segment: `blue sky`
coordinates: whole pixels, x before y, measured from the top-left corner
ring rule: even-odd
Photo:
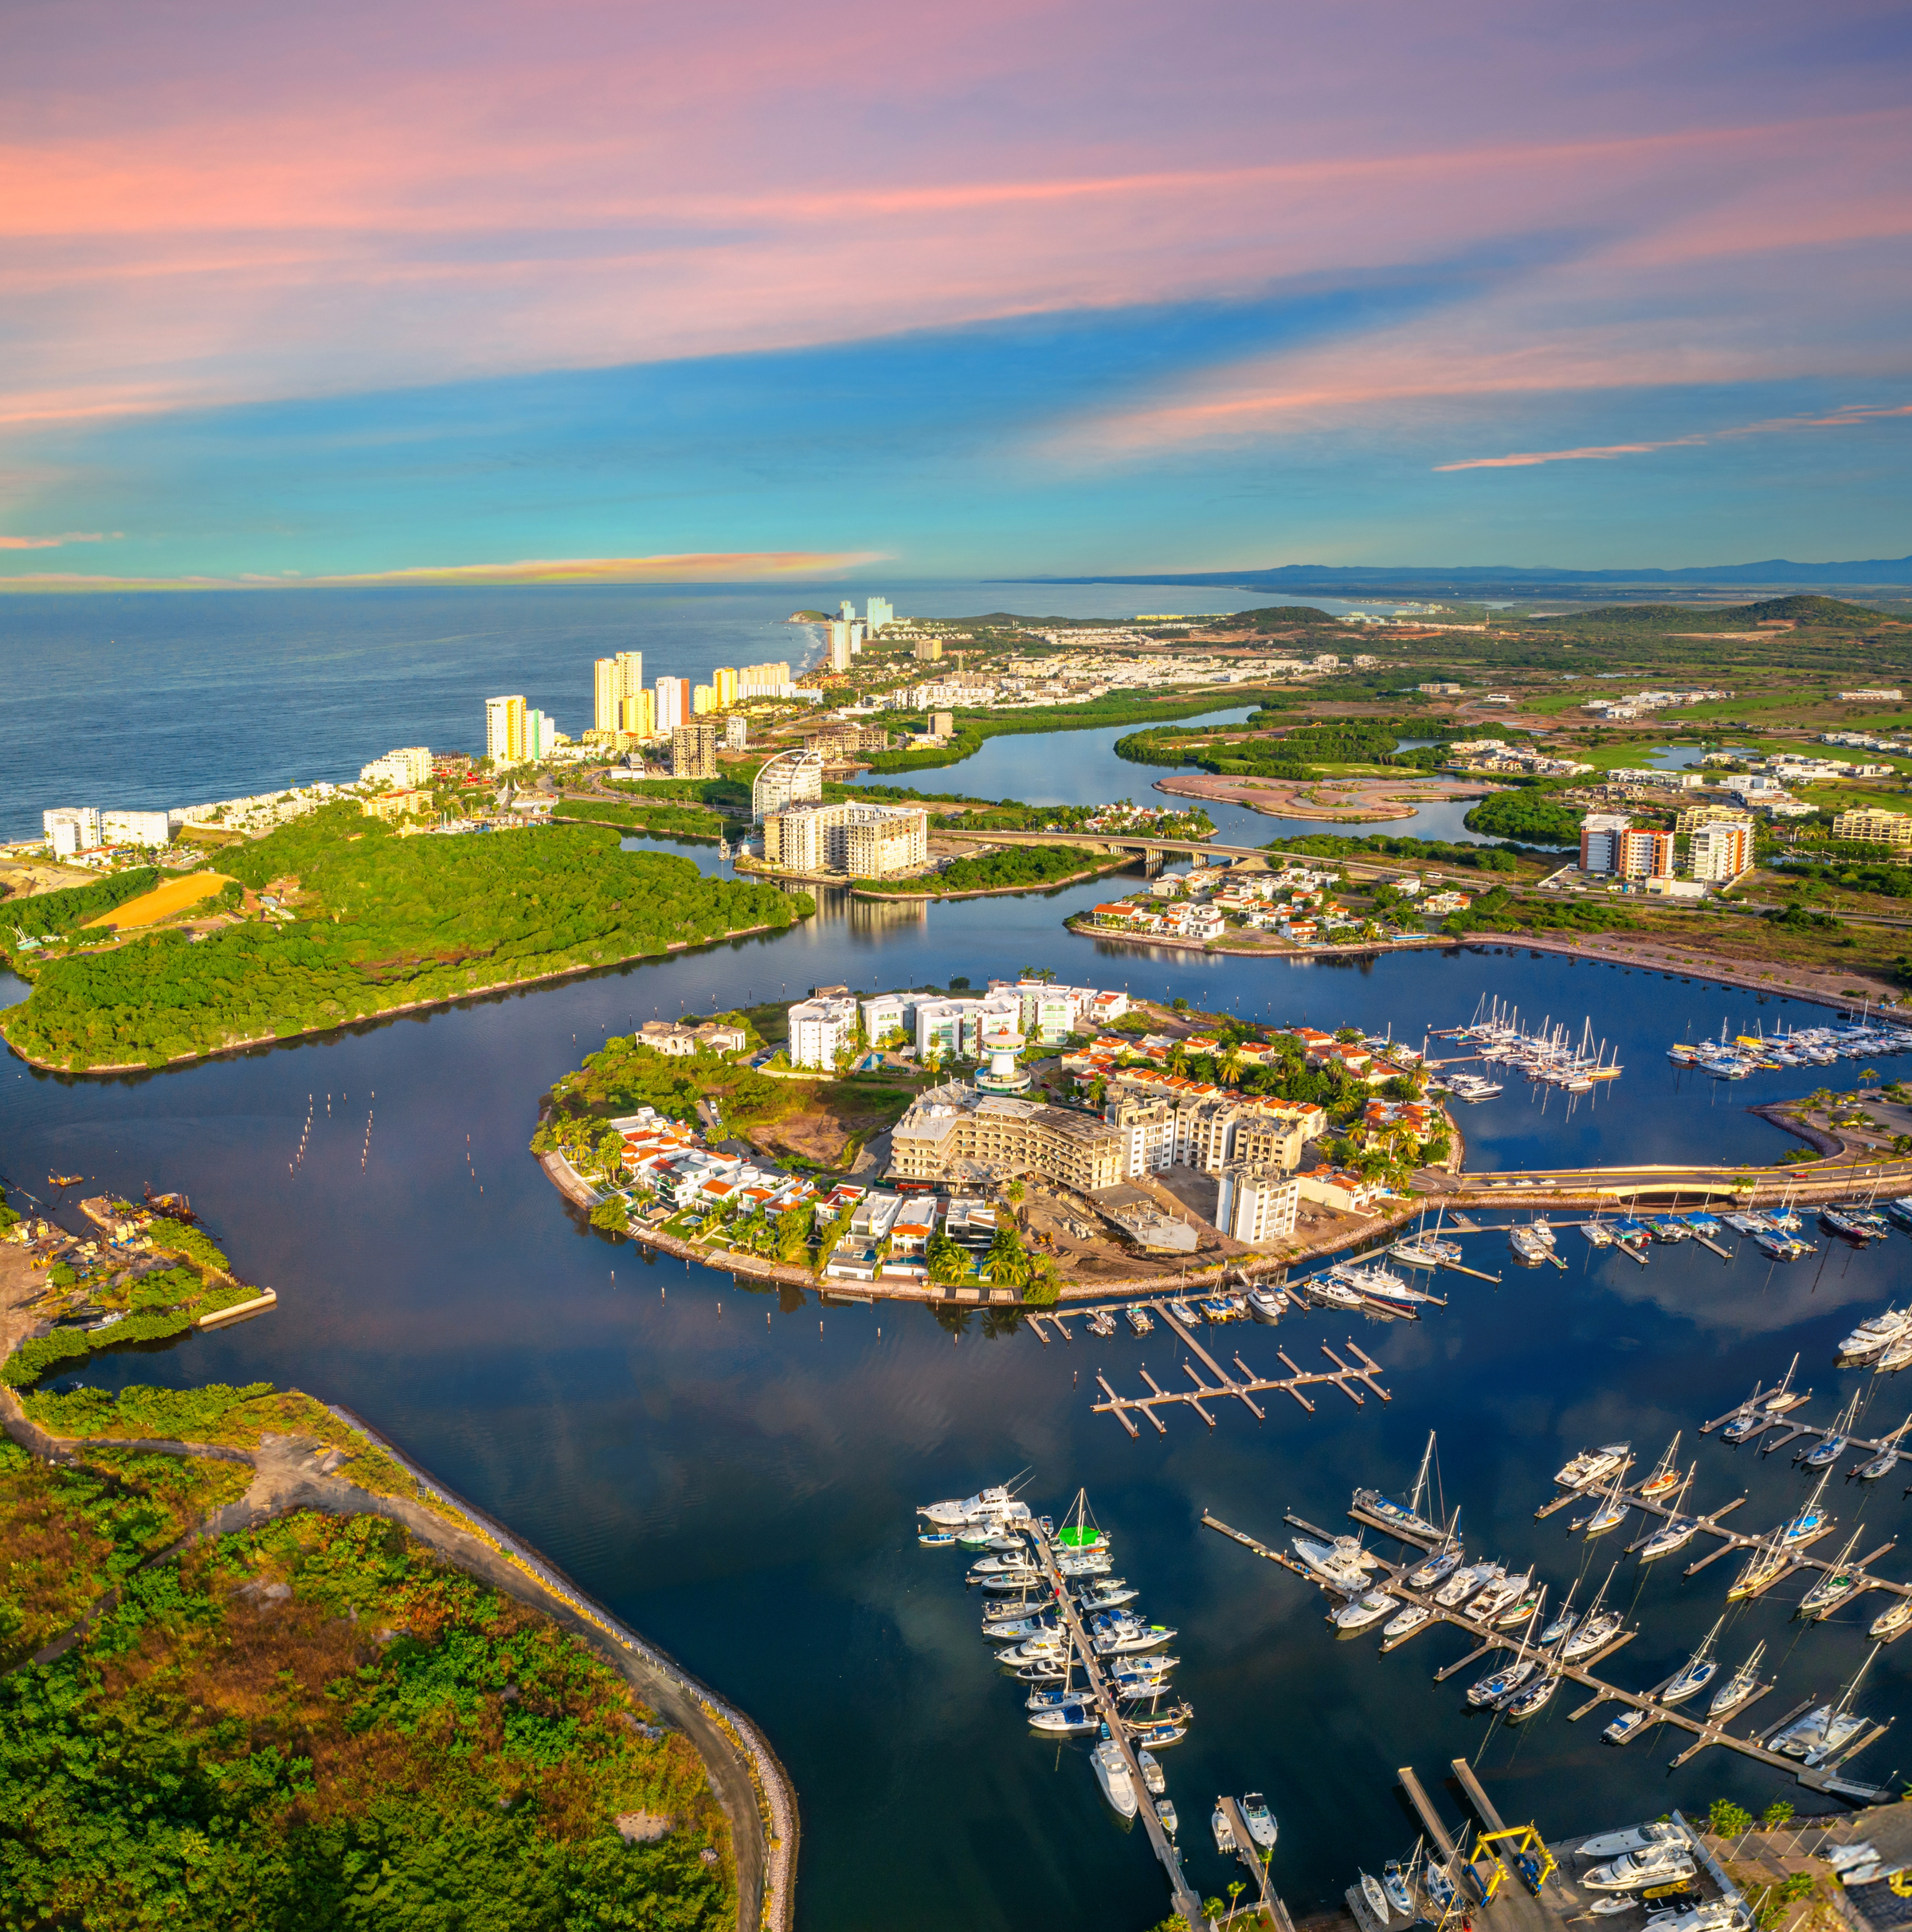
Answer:
[[[1903,328],[1912,136],[1904,18],[1867,5],[1689,8],[1463,6],[1196,6],[1180,13],[1009,0],[927,22],[858,1],[679,14],[590,5],[356,7],[327,18],[186,0],[166,33],[96,40],[113,16],[87,5],[25,16],[1,86],[16,145],[1,152],[0,574],[18,580],[327,578],[551,559],[623,559],[625,574],[773,575],[845,567],[911,574],[1205,570],[1308,561],[1640,565],[1902,555],[1912,404]]]

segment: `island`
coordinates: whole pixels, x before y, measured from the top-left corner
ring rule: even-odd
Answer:
[[[104,888],[151,884],[127,872],[95,884],[30,899],[31,930],[11,934],[10,964],[32,983],[30,997],[3,1018],[7,1043],[33,1064],[72,1071],[114,1071],[176,1063],[684,949],[746,933],[782,931],[813,911],[813,901],[769,886],[707,878],[681,856],[622,851],[616,829],[588,825],[534,825],[448,836],[411,825],[387,825],[366,800],[330,803],[260,837],[224,846],[218,862],[230,881],[215,895],[182,906],[162,923],[127,929],[98,924]]]
[[[756,1728],[500,1526],[443,1487],[348,1411],[270,1385],[41,1389],[29,1350],[69,1289],[41,1272],[49,1244],[3,1206],[9,1237],[0,1249],[0,1821],[12,1910],[33,1922],[331,1925],[473,1922],[508,1901],[511,1923],[674,1927],[687,1932],[789,1926],[797,1822],[789,1780]],[[104,1276],[155,1279],[170,1256],[127,1244]],[[76,1735],[111,1747],[76,1751]]]

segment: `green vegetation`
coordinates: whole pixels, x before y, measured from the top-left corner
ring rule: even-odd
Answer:
[[[872,754],[868,762],[873,772],[887,774],[944,766],[967,759],[991,736],[1100,727],[1191,717],[1236,707],[1262,693],[1230,691],[1193,699],[1161,701],[1116,692],[1084,703],[1013,711],[960,711],[955,713],[957,735],[947,746],[935,750],[890,751]],[[917,713],[891,713],[886,720],[893,729],[911,720]]]
[[[24,1590],[17,1565],[0,1587],[17,1632],[72,1611],[108,1577],[120,1593],[79,1643],[49,1665],[26,1665],[0,1680],[0,1868],[10,1926],[343,1928],[600,1927],[710,1932],[735,1918],[727,1833],[695,1751],[681,1735],[659,1733],[613,1671],[545,1617],[439,1562],[398,1526],[379,1519],[298,1514],[187,1549],[174,1561],[131,1566],[217,1494],[199,1470],[162,1472],[155,1457],[77,1473],[27,1465],[11,1450],[0,1471],[6,1503],[33,1528],[37,1565]],[[625,1844],[615,1820],[641,1811],[670,1823],[656,1842]]]
[[[671,837],[694,838],[716,841],[723,835],[724,822],[710,812],[690,806],[666,803],[648,805],[569,797],[559,801],[553,808],[553,820],[609,825],[630,831]]]
[[[940,872],[911,878],[856,880],[852,883],[860,890],[887,893],[942,895],[966,892],[1039,887],[1125,862],[1072,846],[1003,847],[974,857],[956,859]]]
[[[1527,848],[1509,845],[1482,845],[1377,834],[1354,837],[1329,833],[1311,833],[1274,841],[1264,849],[1275,853],[1307,856],[1384,860],[1397,858],[1490,872],[1510,872],[1521,871],[1523,859],[1543,857],[1554,865],[1559,862],[1554,854],[1530,853]]]
[[[1604,898],[1530,898],[1515,900],[1504,886],[1498,886],[1475,900],[1468,910],[1452,914],[1444,920],[1442,930],[1460,937],[1479,931],[1510,932],[1523,930],[1597,932],[1636,930],[1639,923],[1626,910]]]
[[[73,1069],[131,1063],[159,1064],[261,1038],[285,1037],[536,977],[657,954],[751,927],[784,927],[813,909],[808,900],[770,888],[703,878],[688,859],[621,851],[610,829],[564,825],[480,836],[401,837],[347,804],[329,806],[257,842],[227,848],[221,863],[250,886],[296,877],[305,916],[290,924],[245,924],[221,930],[195,943],[183,933],[161,932],[38,968],[29,1000],[11,1014],[7,1037],[18,1049]]]
[[[1289,605],[1260,608],[1228,614],[1207,621],[1205,629],[1232,633],[1243,632],[1260,634],[1306,628],[1327,628],[1345,635],[1349,629],[1330,613],[1313,606]]]
[[[1513,841],[1560,846],[1577,845],[1585,808],[1565,805],[1550,800],[1544,792],[1511,790],[1492,794],[1468,812],[1462,822],[1470,830]]]
[[[1746,630],[1765,623],[1786,622],[1823,626],[1876,626],[1885,617],[1879,609],[1820,595],[1797,594],[1728,606],[1650,603],[1600,606],[1558,617],[1531,619],[1534,625],[1550,628],[1612,628],[1692,633]]]
[[[91,921],[154,888],[170,875],[151,866],[112,873],[80,886],[6,899],[4,917],[0,919],[0,935],[10,955],[20,955],[19,935],[41,939],[71,935]]]

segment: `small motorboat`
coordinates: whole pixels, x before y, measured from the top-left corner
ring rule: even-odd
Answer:
[[[1173,1801],[1166,1796],[1155,1799],[1154,1808],[1156,1816],[1167,1836],[1173,1840],[1178,1829],[1178,1818]]]
[[[1154,1325],[1154,1319],[1143,1307],[1132,1303],[1125,1311],[1125,1318],[1132,1330],[1138,1337],[1146,1336],[1151,1332]]]
[[[954,1532],[946,1530],[934,1530],[919,1533],[918,1537],[919,1545],[927,1547],[945,1547],[953,1545],[956,1541]]]
[[[1088,1332],[1099,1338],[1106,1338],[1114,1336],[1117,1330],[1114,1316],[1107,1310],[1099,1310],[1088,1316],[1086,1324]]]
[[[1409,1604],[1400,1610],[1383,1628],[1382,1635],[1385,1641],[1391,1641],[1407,1635],[1418,1628],[1432,1617],[1432,1612],[1426,1606],[1416,1604]],[[1907,1598],[1908,1604],[1912,1604],[1912,1598]]]
[[[1258,1792],[1250,1792],[1240,1801],[1240,1812],[1253,1842],[1264,1850],[1272,1848],[1277,1841],[1278,1823],[1262,1794]]]
[[[1604,1741],[1616,1745],[1624,1744],[1646,1723],[1648,1714],[1643,1707],[1628,1707],[1605,1726],[1601,1734]]]
[[[1142,1750],[1138,1754],[1138,1762],[1141,1770],[1146,1790],[1152,1795],[1161,1796],[1166,1790],[1166,1777],[1158,1761],[1149,1751]]]
[[[1232,1856],[1239,1850],[1230,1820],[1219,1800],[1212,1814],[1212,1830],[1217,1852],[1224,1856]]]
[[[1096,1777],[1107,1800],[1123,1818],[1134,1817],[1138,1807],[1138,1799],[1127,1761],[1120,1745],[1112,1738],[1099,1744],[1091,1757]]]

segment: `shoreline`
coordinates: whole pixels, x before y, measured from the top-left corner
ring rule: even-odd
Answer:
[[[1127,868],[1138,862],[1134,856],[1119,856],[1103,863],[1060,878],[954,892],[890,892],[871,888],[866,883],[845,876],[809,872],[770,867],[742,860],[735,862],[735,871],[754,878],[777,879],[847,891],[852,896],[877,902],[919,903],[1055,891]]]
[[[1234,805],[1261,815],[1282,819],[1296,819],[1329,825],[1359,825],[1389,823],[1415,817],[1429,805],[1459,802],[1459,797],[1430,797],[1411,805],[1399,799],[1393,801],[1401,809],[1362,810],[1339,815],[1317,804],[1293,802],[1283,806],[1265,804],[1250,797],[1227,795],[1197,789],[1198,782],[1185,778],[1179,782],[1172,776],[1154,782],[1153,788],[1173,797],[1196,798],[1205,803]],[[1460,794],[1465,797],[1486,797],[1499,788],[1488,786],[1479,792]]]
[[[662,953],[633,953],[617,958],[564,967],[429,999],[413,1001],[286,1033],[268,1033],[156,1062],[96,1063],[80,1068],[37,1057],[19,1045],[7,1034],[6,1013],[25,1008],[0,1009],[0,1039],[12,1054],[37,1070],[78,1078],[164,1071],[255,1048],[336,1034],[408,1013],[458,1005],[464,1002],[584,974],[609,971],[640,961],[664,958],[675,953],[727,944],[731,940],[766,932],[789,931],[800,922],[793,919],[782,927],[760,924],[698,942],[669,942]]]

